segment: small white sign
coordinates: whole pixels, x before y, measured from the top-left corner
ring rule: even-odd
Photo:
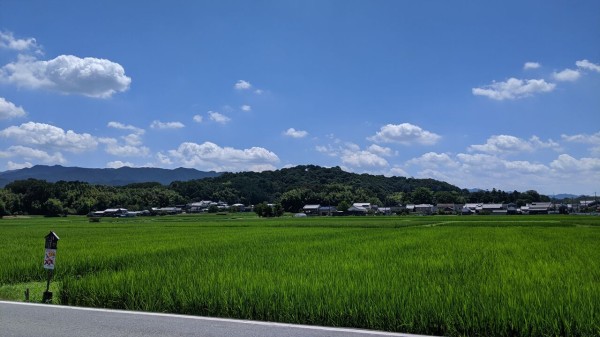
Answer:
[[[56,249],[46,249],[45,252],[45,256],[43,265],[44,269],[49,269],[53,270],[54,269],[56,254]]]

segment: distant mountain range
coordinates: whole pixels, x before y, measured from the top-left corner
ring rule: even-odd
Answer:
[[[205,172],[187,168],[168,169],[154,168],[139,168],[123,167],[115,169],[107,168],[102,169],[94,168],[64,167],[59,165],[53,166],[37,165],[30,168],[26,168],[15,170],[0,172],[0,187],[4,187],[10,182],[18,180],[23,180],[31,178],[42,180],[49,182],[66,181],[78,181],[101,185],[120,186],[135,183],[156,182],[167,185],[174,181],[185,181],[219,176],[222,174],[213,171]]]

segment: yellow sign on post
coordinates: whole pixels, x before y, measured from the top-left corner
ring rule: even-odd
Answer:
[[[54,269],[56,254],[56,249],[46,249],[45,252],[45,256],[43,265],[44,269],[54,270],[52,269]]]

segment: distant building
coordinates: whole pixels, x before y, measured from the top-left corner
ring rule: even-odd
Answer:
[[[321,206],[318,211],[319,215],[324,216],[331,216],[337,213],[337,208],[334,206]]]
[[[352,205],[346,212],[346,214],[351,215],[365,215],[369,212],[368,211],[365,207],[356,206]]]
[[[319,215],[319,210],[321,206],[318,204],[308,204],[304,206],[302,210],[306,215],[315,215],[313,216]]]
[[[553,204],[550,202],[534,202],[532,203],[527,205],[527,214],[548,214],[551,209],[553,208]]]

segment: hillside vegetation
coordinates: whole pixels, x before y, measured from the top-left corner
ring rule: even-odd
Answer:
[[[313,203],[336,206],[356,202],[368,202],[381,206],[394,206],[411,203],[513,202],[523,206],[526,202],[550,200],[534,191],[519,192],[487,191],[470,192],[447,183],[431,179],[420,179],[401,177],[388,177],[345,172],[338,167],[326,168],[309,165],[271,171],[259,172],[226,173],[217,177],[175,182],[165,185],[155,182],[136,183],[123,186],[107,186],[78,181],[67,181],[49,182],[38,179],[32,179],[13,181],[0,190],[0,214],[43,214],[48,215],[71,214],[86,214],[92,211],[115,207],[122,207],[133,210],[180,205],[195,201],[205,200],[222,201],[233,204],[255,205],[264,202],[281,204],[286,212],[297,212],[304,204]]]

